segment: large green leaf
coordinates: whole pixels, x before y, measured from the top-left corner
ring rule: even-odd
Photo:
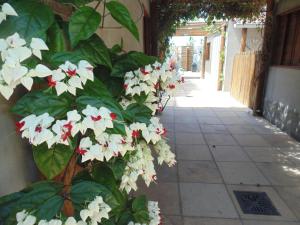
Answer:
[[[55,22],[50,28],[47,33],[48,34],[47,43],[47,44],[49,48],[52,53],[62,52],[66,51],[66,46],[64,34],[62,30],[59,26],[57,22]]]
[[[141,67],[151,64],[153,64],[157,59],[156,57],[145,55],[144,53],[132,51],[132,52],[127,53],[122,55],[114,62],[113,67],[111,74],[111,76],[119,77],[123,77],[124,76],[126,72],[133,71]]]
[[[69,34],[71,42],[71,44],[74,48],[78,43],[79,41],[88,39],[90,37],[94,34],[98,27],[101,21],[101,17],[99,13],[97,11],[90,7],[86,6],[80,8],[71,16],[69,24]]]
[[[49,220],[59,213],[62,207],[63,203],[63,199],[60,195],[63,185],[56,183],[52,181],[45,181],[36,183],[20,192],[14,193],[8,196],[0,197],[0,208],[1,220],[4,220],[6,225],[11,225],[16,224],[16,213],[25,209],[29,211],[33,211],[38,220],[43,219]]]
[[[150,219],[149,218],[148,205],[147,207],[148,202],[146,198],[146,196],[142,195],[143,196],[139,196],[134,199],[132,205],[133,215],[135,219],[136,222],[143,223],[148,223]]]
[[[44,113],[48,113],[52,116],[60,118],[65,116],[67,112],[71,110],[72,99],[67,95],[58,96],[47,91],[36,91],[25,94],[22,98],[18,100],[14,107],[12,108],[12,112],[23,117],[33,114],[40,115]]]
[[[95,1],[93,0],[58,0],[59,2],[68,4],[72,4],[78,7],[83,6],[89,3]]]
[[[110,93],[106,87],[100,79],[94,78],[94,81],[90,81],[90,80],[86,83],[83,90],[78,90],[78,96],[84,95],[85,96],[105,97],[110,98],[112,97]]]
[[[102,65],[103,65],[109,68],[112,68],[112,65],[110,57],[109,51],[102,39],[98,36],[94,34],[91,38],[85,41],[81,42],[79,48],[85,58],[89,59],[89,61],[95,64]]]
[[[144,105],[136,103],[132,103],[134,104],[130,104],[126,109],[124,113],[125,113],[125,119],[129,121],[130,122],[139,122],[148,124],[151,118],[152,114],[152,110],[147,107]]]
[[[93,164],[92,172],[92,176],[95,181],[106,186],[110,187],[111,188],[109,189],[114,188],[117,186],[116,180],[112,171],[108,166],[103,163],[99,163],[94,165]]]
[[[60,144],[55,145],[55,146],[50,149],[49,150],[46,144],[41,144],[43,145],[33,146],[33,152],[34,160],[37,166],[44,176],[48,178],[48,179],[52,179],[53,178],[62,172],[66,167],[69,161],[73,154],[74,150],[73,146],[68,146]]]
[[[69,61],[75,64],[76,64],[81,60],[87,59],[80,53],[82,52],[79,51],[75,51],[71,52],[58,52],[54,54],[50,57],[49,61],[52,65],[57,67],[62,64],[63,64],[67,61]]]
[[[137,40],[139,40],[139,34],[138,29],[130,14],[128,10],[124,5],[119,2],[115,1],[111,1],[106,4],[106,8],[110,11],[112,17],[119,23],[130,31]]]
[[[39,1],[33,0],[26,0],[26,4],[24,1],[14,1],[11,3],[14,8],[19,16],[17,17],[13,16],[9,16],[6,21],[1,24],[0,34],[0,38],[4,38],[17,32],[24,38],[28,41],[30,41],[32,37],[38,37],[43,38],[45,37],[45,33],[49,27],[50,27],[54,20],[54,16],[50,8],[44,4],[40,3]]]

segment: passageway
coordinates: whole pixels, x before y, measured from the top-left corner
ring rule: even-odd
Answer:
[[[158,184],[151,185],[149,189],[143,187],[140,192],[145,193],[155,200],[159,200],[163,215],[163,224],[176,225],[299,225],[300,213],[300,144],[261,118],[255,118],[247,108],[241,105],[224,92],[212,91],[206,80],[194,79],[186,79],[185,83],[178,89],[173,99],[163,113],[161,119],[168,130],[168,136],[170,144],[177,155],[177,165],[171,169],[164,167],[158,171]],[[270,200],[278,215],[257,215],[244,213],[238,203],[234,191],[265,192]],[[267,205],[260,204],[267,209]]]

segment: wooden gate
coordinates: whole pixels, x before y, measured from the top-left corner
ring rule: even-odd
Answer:
[[[233,97],[243,104],[251,108],[253,107],[253,86],[255,78],[259,72],[259,62],[261,58],[261,52],[244,52],[235,55],[234,59],[232,75],[231,89],[230,92],[231,96]]]

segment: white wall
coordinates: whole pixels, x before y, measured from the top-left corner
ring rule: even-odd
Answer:
[[[223,90],[226,91],[230,91],[232,74],[233,65],[234,57],[236,54],[240,52],[241,41],[242,33],[241,28],[234,28],[234,23],[233,21],[229,21],[227,31],[225,47],[225,51],[224,74],[224,85]],[[248,28],[247,33],[246,51],[257,51],[261,49],[262,45],[262,33],[260,29],[256,28]]]
[[[123,28],[116,22],[114,20],[111,16],[106,16],[104,20],[104,29],[99,29],[98,33],[105,42],[108,47],[112,47],[113,45],[121,42],[121,38],[123,38],[124,44],[124,49],[127,51],[133,50],[138,51],[143,51],[143,18],[144,12],[140,5],[138,0],[120,0],[120,2],[126,5],[134,20],[137,21],[137,25],[139,30],[140,38],[138,42],[133,36],[127,29]],[[149,0],[141,0],[145,7],[148,13],[150,6]],[[102,4],[98,11],[102,14],[103,9]]]
[[[213,84],[215,91],[217,88],[217,84],[219,67],[220,57],[220,53],[221,35],[219,34],[217,34],[213,36],[207,38],[207,42],[211,44],[210,47],[210,59],[205,61],[205,78],[210,80]]]

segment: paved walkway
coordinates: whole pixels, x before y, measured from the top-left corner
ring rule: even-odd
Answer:
[[[161,117],[162,121],[168,130],[170,143],[177,156],[177,165],[173,168],[162,167],[158,172],[158,184],[151,185],[149,189],[143,188],[142,192],[146,192],[151,199],[158,200],[163,214],[163,224],[170,225],[300,225],[300,144],[269,124],[264,120],[253,117],[247,108],[240,105],[225,93],[209,91],[205,82],[198,79],[189,79],[177,92],[176,97],[171,101]],[[281,216],[267,216],[244,214],[241,209],[233,193],[233,191],[253,191],[266,192]]]

